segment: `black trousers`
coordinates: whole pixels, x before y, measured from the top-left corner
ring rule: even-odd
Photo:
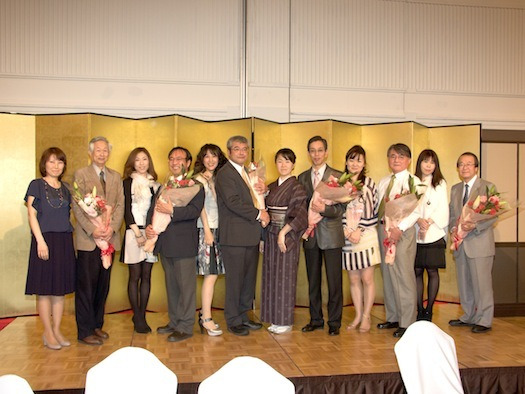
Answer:
[[[224,314],[228,327],[237,326],[249,320],[247,312],[253,308],[253,302],[255,295],[255,291],[258,261],[259,257],[259,245],[246,247],[221,245],[221,250],[225,268],[226,289]]]
[[[342,248],[322,250],[317,247],[310,249],[304,249],[309,287],[309,305],[311,320],[311,324],[324,324],[322,308],[322,297],[321,293],[322,277],[322,268],[323,254],[325,261],[325,267],[328,285],[329,296],[327,305],[328,313],[328,325],[331,327],[341,327],[343,297],[342,296]]]
[[[102,328],[104,321],[104,309],[109,290],[111,266],[107,270],[102,266],[101,255],[101,251],[97,246],[94,251],[78,251],[76,265],[76,282],[75,309],[78,335],[78,339],[82,339],[86,337],[94,334],[94,329],[98,328]]]

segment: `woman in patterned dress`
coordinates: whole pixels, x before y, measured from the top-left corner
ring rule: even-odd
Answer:
[[[342,254],[343,269],[347,270],[350,281],[350,288],[352,299],[355,309],[355,317],[352,323],[346,329],[355,329],[359,326],[359,332],[368,332],[371,326],[370,315],[375,296],[374,273],[374,266],[380,263],[380,252],[377,231],[377,222],[378,196],[375,183],[370,177],[366,176],[366,153],[361,146],[355,145],[347,152],[345,160],[347,172],[354,174],[351,178],[353,182],[360,180],[363,184],[361,197],[350,202],[347,206],[347,213],[343,217],[345,241]],[[347,217],[354,217],[358,219],[353,223],[347,223]]]
[[[291,331],[294,320],[294,314],[297,274],[301,237],[308,225],[307,208],[307,196],[304,188],[291,173],[295,164],[296,156],[292,150],[284,148],[275,153],[275,161],[280,177],[268,186],[269,193],[266,198],[266,205],[271,219],[269,224],[266,228],[266,238],[264,244],[264,254],[262,279],[261,319],[272,324],[267,328],[271,333],[280,334]]]
[[[225,273],[223,261],[221,256],[218,237],[219,231],[217,197],[215,189],[215,175],[218,169],[224,165],[227,160],[223,152],[217,145],[211,144],[205,144],[200,150],[196,158],[195,167],[196,179],[203,184],[205,195],[205,201],[203,210],[197,224],[199,235],[199,246],[197,260],[197,274],[204,276],[202,287],[202,306],[199,315],[199,325],[203,334],[205,329],[210,336],[217,336],[223,333],[215,323],[212,318],[211,309],[214,291],[214,287],[218,276]]]
[[[75,255],[73,243],[73,228],[70,222],[70,210],[71,196],[69,191],[62,179],[67,167],[66,156],[62,150],[53,146],[44,151],[40,159],[39,168],[42,178],[33,180],[29,186],[24,199],[27,203],[28,219],[32,235],[25,295],[37,294],[37,310],[44,327],[43,340],[44,345],[50,349],[58,350],[71,344],[61,333],[60,326],[64,308],[64,295],[71,293],[75,290]]]
[[[157,261],[157,257],[142,250],[146,241],[145,232],[146,217],[155,195],[160,185],[156,182],[157,178],[152,159],[146,148],[138,147],[131,152],[124,166],[123,181],[123,186],[125,201],[124,217],[126,226],[126,231],[120,257],[120,261],[128,265],[129,269],[128,294],[133,313],[134,330],[139,333],[150,333],[151,329],[146,320],[146,310],[150,292],[151,274],[153,263]]]

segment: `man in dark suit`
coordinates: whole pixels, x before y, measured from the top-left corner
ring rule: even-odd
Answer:
[[[196,256],[198,252],[198,243],[197,220],[200,215],[204,205],[204,192],[202,186],[199,191],[191,201],[184,207],[175,206],[169,201],[157,200],[155,205],[150,208],[148,215],[146,232],[147,238],[151,238],[156,234],[151,225],[154,210],[171,215],[171,221],[165,231],[159,234],[153,253],[159,253],[165,273],[165,279],[168,302],[168,309],[169,321],[167,325],[157,328],[157,332],[161,334],[169,334],[167,341],[176,342],[190,338],[193,334],[193,328],[195,320],[196,300]],[[174,147],[168,154],[170,172],[177,178],[190,168],[192,160],[191,153],[184,147]]]
[[[454,254],[455,259],[460,300],[464,314],[458,319],[449,321],[450,326],[470,326],[473,333],[482,333],[491,330],[494,311],[494,306],[492,280],[492,269],[495,252],[493,226],[497,218],[492,219],[477,223],[468,222],[461,224],[463,231],[470,231]],[[457,168],[462,182],[456,184],[451,188],[450,209],[450,218],[449,227],[453,236],[457,230],[458,220],[461,215],[462,209],[466,202],[473,201],[479,196],[486,195],[487,189],[493,187],[494,185],[478,177],[479,162],[477,156],[469,151],[461,155],[457,162]]]
[[[77,252],[75,310],[79,342],[90,345],[101,345],[109,336],[102,328],[104,321],[104,309],[109,289],[111,266],[107,270],[102,266],[101,251],[96,245],[94,239],[101,238],[113,244],[115,250],[120,250],[120,228],[122,223],[124,211],[124,198],[121,175],[117,172],[105,166],[111,151],[111,146],[105,137],[94,137],[89,144],[89,154],[91,158],[91,165],[80,169],[75,172],[74,178],[82,194],[90,193],[96,185],[97,194],[106,200],[107,204],[112,207],[112,215],[110,225],[106,228],[96,227],[83,210],[76,202],[71,205],[76,219],[75,230],[75,241]]]
[[[259,254],[258,250],[261,237],[261,228],[267,225],[270,220],[268,213],[263,209],[257,209],[254,193],[248,185],[248,176],[244,164],[249,155],[249,147],[247,139],[242,136],[234,136],[228,140],[227,145],[229,160],[217,173],[216,186],[218,200],[219,222],[219,237],[226,274],[226,296],[224,313],[229,331],[236,335],[248,335],[250,330],[260,329],[263,325],[249,319],[247,313],[252,307],[254,298],[258,260]],[[259,193],[264,190],[264,185],[259,183],[258,188]]]
[[[321,291],[322,261],[324,255],[329,294],[327,306],[328,312],[329,335],[339,335],[342,315],[342,247],[344,243],[344,236],[342,224],[342,216],[345,210],[345,204],[326,205],[321,201],[313,201],[311,207],[316,212],[320,213],[323,217],[314,230],[314,235],[304,242],[304,248],[309,288],[310,322],[301,329],[304,333],[324,328]],[[327,181],[330,175],[339,178],[342,174],[328,166],[326,162],[328,154],[327,140],[319,136],[314,136],[308,142],[307,148],[313,167],[299,175],[298,180],[306,189],[309,203],[316,186],[321,181]]]

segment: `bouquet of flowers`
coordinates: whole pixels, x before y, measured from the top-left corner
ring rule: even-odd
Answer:
[[[491,186],[490,188],[487,186],[485,195],[478,195],[474,201],[468,201],[463,208],[457,224],[452,233],[452,240],[451,249],[457,251],[463,240],[470,232],[462,229],[462,224],[473,224],[494,218],[508,211],[509,208],[508,203],[500,199],[500,193],[497,192],[495,186]]]
[[[396,242],[391,239],[391,229],[398,227],[399,223],[408,216],[416,209],[419,200],[423,194],[418,192],[418,187],[427,187],[423,184],[415,185],[414,178],[410,175],[408,182],[409,186],[409,190],[396,194],[392,200],[385,196],[385,228],[386,236],[383,241],[383,245],[385,249],[385,263],[393,265],[395,260],[396,250]]]
[[[104,199],[97,195],[96,187],[93,187],[93,191],[83,196],[79,189],[78,185],[75,181],[73,184],[74,188],[73,198],[95,226],[105,229],[110,225],[112,207],[106,204]],[[115,250],[113,245],[109,242],[100,238],[93,238],[97,246],[101,251],[101,256],[102,264],[106,270],[112,265],[112,254]]]
[[[200,186],[192,179],[193,171],[187,173],[182,169],[183,174],[176,177],[173,175],[169,176],[167,180],[163,186],[158,198],[165,203],[169,201],[175,206],[180,207],[185,207],[197,194],[199,192]],[[144,252],[153,252],[159,234],[165,231],[171,220],[171,215],[154,210],[151,224],[157,236],[146,240],[144,247]]]
[[[356,199],[352,201],[347,205],[345,216],[346,218],[346,223],[345,230],[351,233],[355,231],[358,227],[362,214],[364,211],[364,203],[358,200],[360,199]]]
[[[320,201],[327,205],[332,205],[338,203],[347,203],[359,196],[363,186],[361,181],[352,182],[351,179],[354,174],[349,173],[345,173],[338,179],[331,174],[327,182],[320,181],[315,190],[310,201],[308,212],[308,227],[302,237],[305,240],[312,236],[317,225],[322,219],[321,214],[312,210],[312,204],[316,201]]]
[[[248,168],[248,175],[250,182],[250,186],[255,197],[257,201],[257,205],[256,208],[260,210],[265,208],[265,201],[264,194],[258,193],[255,189],[255,185],[260,182],[266,182],[266,167],[263,159],[262,158],[257,162],[251,162]]]

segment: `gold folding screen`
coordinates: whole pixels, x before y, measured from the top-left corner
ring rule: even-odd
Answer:
[[[345,153],[352,145],[361,144],[367,152],[369,175],[377,181],[388,173],[386,150],[392,143],[401,142],[412,148],[414,165],[420,150],[427,148],[434,149],[440,157],[442,170],[450,186],[458,181],[455,164],[457,158],[464,150],[479,153],[480,139],[480,125],[428,128],[413,122],[370,125],[358,125],[328,120],[281,124],[254,118],[212,122],[201,121],[177,115],[135,120],[93,114],[41,115],[35,116],[0,114],[0,136],[5,143],[0,149],[4,166],[8,170],[3,178],[0,209],[3,217],[0,270],[0,317],[35,313],[34,297],[24,296],[30,233],[23,199],[29,181],[38,176],[37,165],[41,152],[50,146],[58,146],[65,151],[68,159],[68,171],[64,180],[71,182],[74,170],[88,164],[87,143],[93,137],[99,135],[107,137],[114,147],[107,165],[121,173],[129,151],[138,146],[145,146],[152,155],[160,182],[164,181],[168,171],[167,154],[173,146],[183,146],[189,149],[195,157],[204,143],[216,143],[226,152],[226,141],[230,136],[240,134],[253,141],[255,159],[263,158],[267,166],[267,184],[279,176],[273,164],[275,151],[283,147],[291,148],[297,155],[295,175],[309,168],[307,140],[316,134],[327,139],[329,146],[328,164],[343,171]],[[118,261],[118,254],[115,259],[106,311],[111,312],[129,308],[127,296],[127,268]],[[164,275],[160,264],[155,264],[152,276],[152,291],[149,306],[151,310],[166,310]],[[458,301],[455,268],[452,258],[447,258],[447,269],[443,270],[439,300]],[[304,260],[302,253],[298,278],[297,305],[308,306],[308,292]],[[224,277],[217,281],[214,307],[224,306]],[[383,302],[380,271],[376,269],[377,302]],[[345,304],[351,303],[346,275],[344,275]],[[67,300],[67,312],[72,313],[75,304],[71,295]],[[196,304],[200,305],[200,279]],[[257,302],[260,295],[259,279],[257,294]],[[326,285],[322,296],[327,300]]]

